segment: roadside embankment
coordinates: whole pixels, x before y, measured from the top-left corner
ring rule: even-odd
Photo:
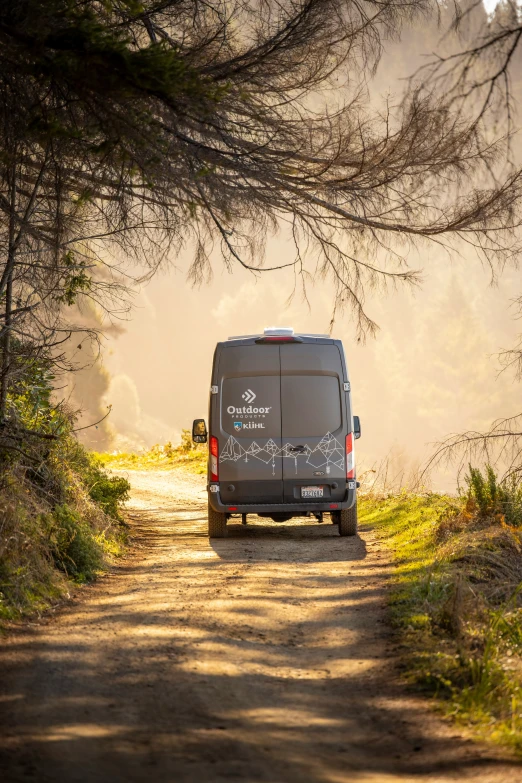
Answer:
[[[506,498],[498,488],[494,474],[489,469],[485,477],[476,471],[470,476],[467,496],[457,498],[433,494],[418,495],[405,492],[383,498],[364,497],[360,503],[360,519],[364,527],[368,525],[393,552],[395,567],[390,595],[391,618],[403,643],[402,662],[406,676],[427,692],[436,696],[443,711],[460,723],[472,727],[478,734],[522,752],[522,613],[519,596],[522,579],[522,528],[518,527],[519,497]]]
[[[25,446],[24,460],[15,457],[4,461],[0,475],[0,624],[21,619],[41,612],[68,593],[72,585],[91,581],[106,569],[113,558],[121,554],[125,546],[126,530],[120,507],[127,497],[130,486],[125,478],[109,475],[98,460],[86,451],[71,433],[66,430],[39,449]]]

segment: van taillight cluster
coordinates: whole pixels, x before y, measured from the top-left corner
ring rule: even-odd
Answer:
[[[347,479],[355,479],[355,459],[353,445],[353,433],[349,433],[346,437],[346,466],[347,474],[346,472]]]
[[[219,451],[218,440],[215,436],[211,436],[209,443],[210,457],[210,475],[211,481],[218,481],[218,455]]]

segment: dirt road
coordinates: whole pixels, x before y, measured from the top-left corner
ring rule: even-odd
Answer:
[[[134,489],[130,510],[135,548],[126,561],[44,622],[20,630],[3,642],[0,660],[0,780],[46,783],[135,783],[211,783],[233,779],[253,783],[349,783],[470,780],[491,783],[522,781],[521,767],[469,741],[431,715],[423,701],[410,696],[395,678],[393,641],[386,623],[384,595],[389,568],[385,553],[367,531],[356,539],[339,538],[332,525],[257,522],[247,527],[231,526],[229,538],[208,544],[203,480],[180,473],[129,472]]]

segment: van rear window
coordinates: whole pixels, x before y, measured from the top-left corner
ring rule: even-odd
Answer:
[[[322,436],[329,432],[333,432],[339,429],[342,421],[341,412],[341,402],[339,381],[337,377],[322,375],[282,375],[281,381],[282,431],[282,437],[295,438],[310,436]]]

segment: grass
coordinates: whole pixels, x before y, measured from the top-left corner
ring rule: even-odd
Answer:
[[[121,506],[127,498],[130,487],[126,479],[109,475],[97,459],[91,455],[70,435],[56,440],[38,473],[15,463],[1,474],[2,504],[0,510],[0,623],[14,621],[42,611],[69,591],[71,583],[80,584],[91,581],[106,569],[111,560],[124,552],[127,536],[121,513]]]
[[[147,451],[136,453],[118,452],[112,453],[100,453],[96,455],[101,464],[109,468],[122,469],[153,470],[161,469],[166,470],[176,467],[184,467],[195,473],[200,475],[205,473],[207,469],[208,453],[208,446],[192,444],[190,431],[183,429],[181,443],[175,447],[169,442],[163,446],[155,445]]]
[[[390,599],[392,621],[404,643],[404,666],[408,678],[437,699],[444,712],[461,724],[473,727],[477,734],[513,748],[522,755],[522,611],[519,600],[522,583],[522,529],[505,519],[518,521],[517,500],[496,491],[490,475],[491,503],[484,500],[484,481],[487,495],[488,477],[470,474],[468,495],[457,498],[433,494],[401,493],[387,497],[360,497],[360,522],[373,528],[394,553],[395,571]]]

